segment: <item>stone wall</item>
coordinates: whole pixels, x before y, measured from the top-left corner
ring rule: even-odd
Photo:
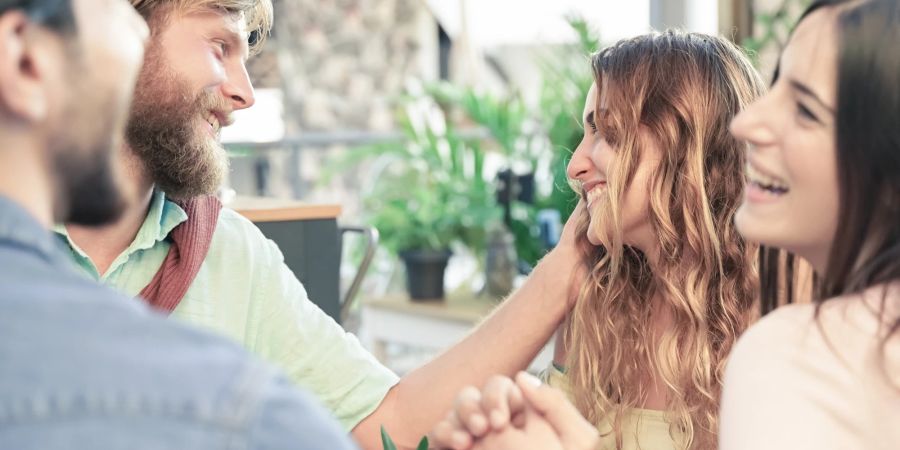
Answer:
[[[436,21],[423,0],[275,0],[275,32],[261,54],[248,61],[248,70],[257,88],[278,88],[284,92],[286,131],[288,136],[308,136],[319,133],[338,134],[344,131],[384,132],[394,130],[394,108],[409,78],[435,79],[438,71],[437,47],[438,34]],[[358,190],[367,177],[365,168],[347,169],[325,186],[321,175],[331,162],[339,159],[350,149],[340,145],[329,145],[322,147],[305,147],[296,153],[277,148],[246,158],[232,160],[232,185],[242,194],[256,194],[255,169],[261,163],[268,167],[265,195],[298,198],[314,202],[338,202],[345,206],[345,215],[353,216],[358,207]]]
[[[405,79],[411,76],[421,76],[423,39],[422,22],[430,15],[420,0],[278,0],[276,4],[276,35],[274,40],[289,119],[288,132],[307,131],[332,131],[337,129],[386,130],[393,126],[392,100],[401,93]]]

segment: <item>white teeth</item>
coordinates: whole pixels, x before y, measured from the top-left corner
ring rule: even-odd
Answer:
[[[764,189],[778,193],[786,193],[789,189],[787,183],[777,178],[772,177],[765,174],[761,173],[749,164],[747,164],[745,168],[745,173],[749,182],[754,184]]]
[[[587,201],[589,205],[593,204],[601,198],[604,190],[605,190],[605,185],[599,185],[587,192]]]
[[[220,128],[220,124],[218,119],[217,116],[213,115],[207,119],[207,121],[212,127],[214,132],[218,132]]]

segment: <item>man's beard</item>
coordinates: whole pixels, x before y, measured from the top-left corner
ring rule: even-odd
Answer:
[[[116,160],[115,155],[122,143],[125,116],[130,95],[119,93],[89,76],[76,78],[71,81],[68,101],[59,124],[59,131],[52,135],[50,143],[52,167],[57,180],[54,207],[54,219],[61,222],[87,226],[103,225],[117,220],[126,207],[118,172],[115,168]],[[75,74],[91,73],[78,58],[77,52],[73,51],[73,57],[69,62]],[[84,104],[85,99],[93,99],[89,105]]]
[[[199,121],[210,115],[210,111],[225,113],[230,110],[219,96],[205,91],[192,96],[189,84],[170,69],[158,53],[148,49],[144,67],[140,75],[126,130],[126,138],[129,146],[142,163],[148,177],[160,190],[173,199],[188,199],[199,196],[213,194],[221,184],[228,169],[228,157],[222,146],[198,127]]]
[[[55,219],[67,223],[85,226],[94,226],[106,224],[118,220],[126,205],[114,170],[113,143],[111,139],[97,144],[95,148],[85,154],[71,149],[61,149],[55,153],[53,160],[55,170],[59,180],[57,197],[55,203]]]

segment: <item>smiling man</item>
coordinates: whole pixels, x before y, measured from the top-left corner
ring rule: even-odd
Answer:
[[[309,300],[301,283],[284,264],[280,251],[255,226],[211,197],[227,169],[227,156],[218,139],[219,128],[230,124],[230,113],[254,104],[253,89],[244,64],[263,43],[272,23],[271,0],[131,0],[150,25],[151,36],[129,120],[123,166],[129,169],[128,179],[137,194],[119,222],[97,229],[70,224],[57,230],[83,273],[132,296],[141,296],[157,309],[183,321],[224,334],[284,370],[294,383],[313,392],[365,448],[380,449],[379,426],[384,425],[401,445],[412,446],[446,413],[460,388],[468,384],[481,385],[492,373],[512,374],[525,367],[543,346],[571,306],[568,287],[579,258],[571,238],[539,264],[523,289],[512,296],[474,334],[434,361],[400,379],[377,362],[362,346]]]

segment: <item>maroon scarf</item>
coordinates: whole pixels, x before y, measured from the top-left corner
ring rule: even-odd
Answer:
[[[162,265],[150,283],[138,294],[154,309],[168,315],[177,307],[195,278],[208,252],[222,206],[221,202],[214,196],[205,196],[183,201],[175,202],[187,213],[188,219],[174,228],[170,234],[171,247]]]

